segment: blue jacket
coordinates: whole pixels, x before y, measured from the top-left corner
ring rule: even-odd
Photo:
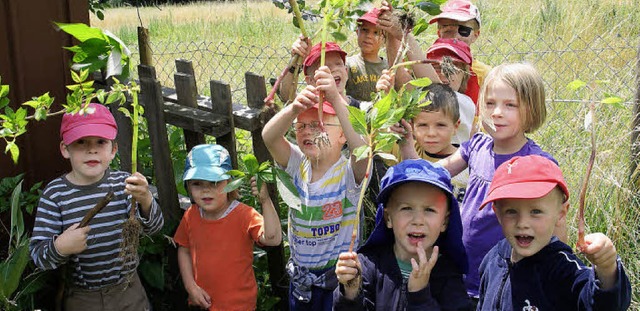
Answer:
[[[451,258],[444,254],[440,255],[431,273],[429,284],[423,290],[412,293],[407,291],[407,282],[403,280],[393,249],[393,244],[386,244],[367,249],[358,254],[362,269],[362,288],[355,300],[349,300],[344,297],[344,286],[340,285],[334,292],[334,310],[382,310],[386,311],[403,310],[473,310],[462,279],[462,274]]]
[[[510,260],[512,249],[506,239],[501,240],[487,255],[480,266],[481,281],[480,286],[480,299],[477,310],[521,310],[525,311],[534,310],[627,310],[630,304],[631,296],[631,285],[619,258],[617,282],[612,289],[604,291],[599,288],[600,283],[596,278],[593,269],[584,265],[573,253],[571,248],[554,237],[549,244],[533,256],[527,257],[514,264]]]

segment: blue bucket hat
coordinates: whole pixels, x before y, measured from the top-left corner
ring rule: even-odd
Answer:
[[[441,233],[434,245],[439,246],[441,253],[446,254],[453,260],[462,273],[467,273],[467,256],[462,241],[462,223],[458,203],[452,192],[451,178],[449,172],[441,166],[433,164],[423,159],[410,159],[401,162],[394,166],[390,167],[380,182],[380,191],[376,199],[377,209],[375,226],[369,238],[359,251],[382,244],[394,244],[393,229],[387,228],[384,216],[384,208],[392,192],[397,186],[410,182],[423,182],[438,187],[448,196],[449,218],[447,229]]]
[[[223,181],[232,177],[226,173],[233,169],[229,153],[224,147],[214,144],[202,144],[194,147],[192,149],[187,156],[185,163],[185,167],[183,177],[183,181],[192,180],[203,180],[213,182]]]

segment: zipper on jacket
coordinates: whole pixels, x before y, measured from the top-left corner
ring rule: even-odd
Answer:
[[[501,310],[501,303],[505,284],[507,279],[509,275],[509,270],[511,269],[511,265],[508,261],[507,264],[507,270],[503,273],[501,283],[499,288],[497,297],[498,299],[496,306],[496,310]]]

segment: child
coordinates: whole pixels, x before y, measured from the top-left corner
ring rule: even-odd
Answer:
[[[377,200],[376,227],[365,244],[357,253],[341,252],[336,268],[336,275],[341,285],[334,292],[336,310],[473,310],[464,287],[462,274],[466,268],[466,257],[461,239],[462,229],[458,205],[453,195],[448,172],[441,167],[437,167],[422,159],[404,160],[389,169],[381,182],[381,191]]]
[[[382,71],[388,67],[387,61],[379,56],[380,47],[384,44],[384,36],[382,30],[377,29],[377,24],[378,16],[381,12],[379,8],[373,8],[363,15],[357,20],[358,24],[357,31],[357,42],[360,49],[360,53],[346,58],[346,63],[349,75],[346,84],[346,94],[360,101],[372,101],[371,94],[376,91],[375,85],[382,73]]]
[[[448,84],[456,93],[460,114],[460,127],[455,136],[453,142],[459,144],[469,140],[472,134],[476,132],[474,128],[474,118],[476,114],[476,107],[473,101],[467,95],[463,94],[467,88],[470,74],[470,70],[473,60],[471,52],[467,44],[460,40],[454,39],[437,39],[431,47],[427,51],[427,58],[441,61],[446,57],[450,57],[454,62],[455,68],[442,68],[442,63],[433,65],[441,80],[444,84]]]
[[[586,246],[580,250],[592,264],[594,268],[588,268],[573,254],[572,249],[553,235],[554,229],[563,222],[567,215],[569,192],[566,183],[558,166],[546,158],[535,155],[514,157],[497,168],[487,196],[480,209],[491,203],[506,238],[500,241],[485,257],[480,267],[481,280],[479,310],[628,310],[631,298],[631,285],[611,240],[602,233],[590,234],[584,237]]]
[[[193,147],[187,156],[183,178],[186,188],[193,203],[185,213],[175,234],[175,242],[179,245],[178,254],[178,261],[183,282],[191,304],[208,310],[256,310],[257,286],[252,266],[254,242],[267,246],[275,246],[280,244],[282,238],[279,219],[264,183],[258,192],[255,180],[252,180],[252,191],[262,206],[264,218],[255,209],[236,200],[237,192],[224,193],[224,189],[231,177],[227,172],[232,169],[230,156],[227,150],[219,145],[204,144]]]
[[[68,262],[72,277],[72,284],[67,284],[67,292],[64,298],[64,310],[145,310],[151,308],[136,271],[138,261],[124,262],[120,256],[123,224],[129,216],[131,197],[138,203],[136,217],[141,223],[145,234],[155,233],[163,227],[163,217],[159,206],[151,194],[146,178],[140,173],[132,174],[110,170],[109,166],[118,149],[116,142],[117,126],[114,118],[106,106],[98,104],[90,104],[79,113],[63,115],[60,132],[61,136],[60,150],[64,158],[69,159],[72,171],[50,182],[44,190],[39,202],[30,247],[31,256],[37,267],[47,270],[56,268]],[[96,203],[110,191],[114,191],[114,198],[90,221],[88,226],[80,228],[78,223]]]
[[[364,139],[355,132],[350,122],[346,99],[340,91],[344,86],[347,74],[344,64],[345,54],[336,44],[326,44],[331,48],[326,55],[326,66],[319,67],[320,49],[313,49],[304,62],[309,84],[297,96],[294,102],[280,110],[265,126],[262,133],[265,144],[278,165],[282,167],[292,176],[299,193],[300,207],[289,205],[289,238],[291,257],[287,267],[291,280],[289,301],[291,310],[331,310],[333,291],[337,285],[334,268],[339,253],[348,250],[351,240],[355,219],[362,219],[362,215],[356,215],[356,209],[361,189],[366,170],[366,160],[356,161],[354,155],[348,159],[340,153],[346,142],[351,153],[356,148],[365,144]],[[290,143],[284,136],[293,123],[297,146]],[[325,102],[319,103],[319,92],[324,93]],[[323,136],[329,139],[329,145],[320,142]],[[319,120],[318,109],[322,109],[323,119]]]
[[[477,7],[467,0],[449,0],[442,8],[442,13],[434,17],[429,21],[430,25],[437,22],[437,34],[439,38],[456,39],[463,41],[470,47],[477,39],[480,35],[480,28],[481,24],[480,13]],[[474,103],[478,103],[479,88],[483,85],[485,78],[491,67],[475,59],[472,65],[471,72],[473,73],[469,79],[468,86],[464,93],[472,99]]]
[[[454,176],[466,168],[469,167],[469,182],[461,209],[463,226],[463,240],[469,260],[469,270],[465,280],[469,296],[478,299],[479,274],[477,270],[482,259],[493,246],[504,237],[492,209],[485,209],[478,212],[478,208],[485,197],[496,167],[513,157],[534,154],[541,155],[555,161],[552,156],[545,152],[533,141],[524,135],[534,131],[544,123],[546,116],[544,89],[542,78],[532,65],[516,63],[514,64],[503,64],[493,69],[487,77],[480,94],[481,120],[487,133],[476,133],[470,141],[466,142],[451,156],[439,162]],[[566,239],[565,234],[559,233],[562,237]]]
[[[428,92],[424,100],[432,102],[423,108],[413,119],[411,125],[401,119],[402,126],[394,126],[390,129],[404,137],[399,141],[398,148],[394,150],[394,155],[400,160],[404,159],[421,158],[432,162],[436,162],[451,155],[458,149],[459,145],[452,144],[452,139],[459,130],[460,116],[456,94],[448,85],[434,83],[425,88]],[[453,193],[458,202],[462,204],[468,181],[468,170],[465,170],[451,179],[453,186]]]

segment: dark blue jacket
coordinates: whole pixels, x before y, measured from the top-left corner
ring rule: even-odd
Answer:
[[[349,300],[344,297],[344,286],[340,285],[334,292],[334,310],[382,310],[386,311],[403,310],[473,310],[464,285],[461,272],[451,259],[444,254],[440,255],[431,273],[429,284],[423,290],[411,293],[407,289],[407,282],[403,280],[393,249],[393,243],[369,248],[358,254],[363,273],[362,278],[362,288],[355,300]]]
[[[600,283],[596,278],[593,269],[584,265],[573,253],[571,248],[554,237],[549,244],[533,256],[527,257],[513,264],[510,260],[512,249],[506,239],[501,240],[485,257],[480,267],[481,282],[480,287],[480,299],[477,310],[523,310],[527,311],[538,310],[604,310],[611,311],[628,309],[631,298],[631,285],[619,258],[617,281],[612,289],[604,291],[599,288]]]

